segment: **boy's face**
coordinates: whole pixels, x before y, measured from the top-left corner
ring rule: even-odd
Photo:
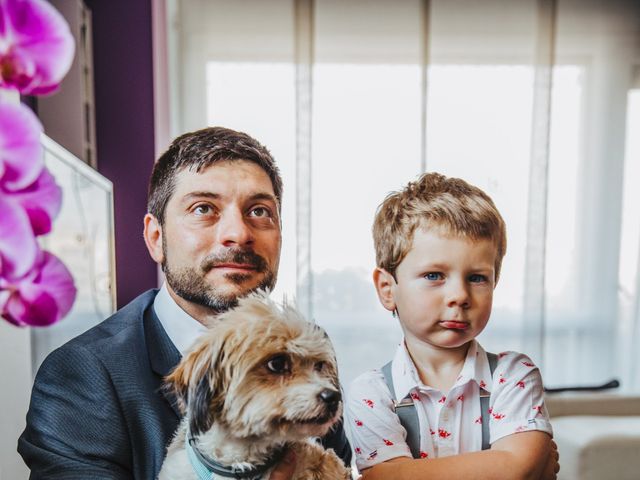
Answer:
[[[495,285],[495,263],[497,252],[495,244],[490,240],[471,240],[461,237],[446,235],[438,228],[426,230],[419,228],[414,233],[412,248],[396,269],[396,280],[383,270],[379,270],[374,277],[380,300],[388,310],[397,310],[408,346],[419,343],[423,347],[429,345],[438,349],[452,349],[463,348],[485,328],[491,312],[493,292]]]

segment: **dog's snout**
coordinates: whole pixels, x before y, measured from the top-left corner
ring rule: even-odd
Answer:
[[[318,395],[320,399],[327,404],[332,405],[337,404],[341,399],[341,395],[339,391],[331,389],[324,389]]]

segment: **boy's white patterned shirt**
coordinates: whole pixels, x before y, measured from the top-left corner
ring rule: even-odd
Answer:
[[[392,374],[396,398],[400,400],[410,394],[416,408],[421,431],[420,454],[422,458],[435,458],[482,450],[482,424],[479,395],[481,387],[490,393],[490,442],[518,432],[536,430],[553,434],[544,402],[543,384],[539,370],[527,356],[514,352],[498,353],[498,361],[492,378],[486,353],[475,339],[470,346],[462,370],[450,392],[441,392],[422,383],[403,342],[399,347],[392,362]],[[377,369],[362,374],[352,382],[348,391],[345,408],[345,421],[350,441],[355,453],[357,467],[361,470],[397,457],[412,457],[405,439],[406,433],[393,409],[392,399],[381,370]]]

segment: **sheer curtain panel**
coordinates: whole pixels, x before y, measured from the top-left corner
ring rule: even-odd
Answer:
[[[281,167],[285,184],[282,262],[276,296],[296,296],[306,314],[327,329],[335,344],[344,383],[366,369],[383,365],[402,337],[395,319],[378,304],[370,276],[375,264],[370,230],[375,209],[389,191],[396,190],[425,170],[462,177],[488,191],[508,222],[508,248],[489,326],[479,339],[489,351],[522,350],[541,366],[548,386],[602,383],[615,376],[625,391],[640,391],[640,188],[640,3],[626,0],[167,0],[173,134],[217,124],[246,131],[269,146]]]

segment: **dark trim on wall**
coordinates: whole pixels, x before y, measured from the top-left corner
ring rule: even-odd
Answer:
[[[117,308],[124,305],[145,290],[157,286],[157,273],[156,266],[149,256],[143,241],[143,218],[146,212],[147,185],[154,159],[154,127],[151,0],[85,0],[86,5],[92,10],[95,88],[95,109],[98,171],[114,183]]]

